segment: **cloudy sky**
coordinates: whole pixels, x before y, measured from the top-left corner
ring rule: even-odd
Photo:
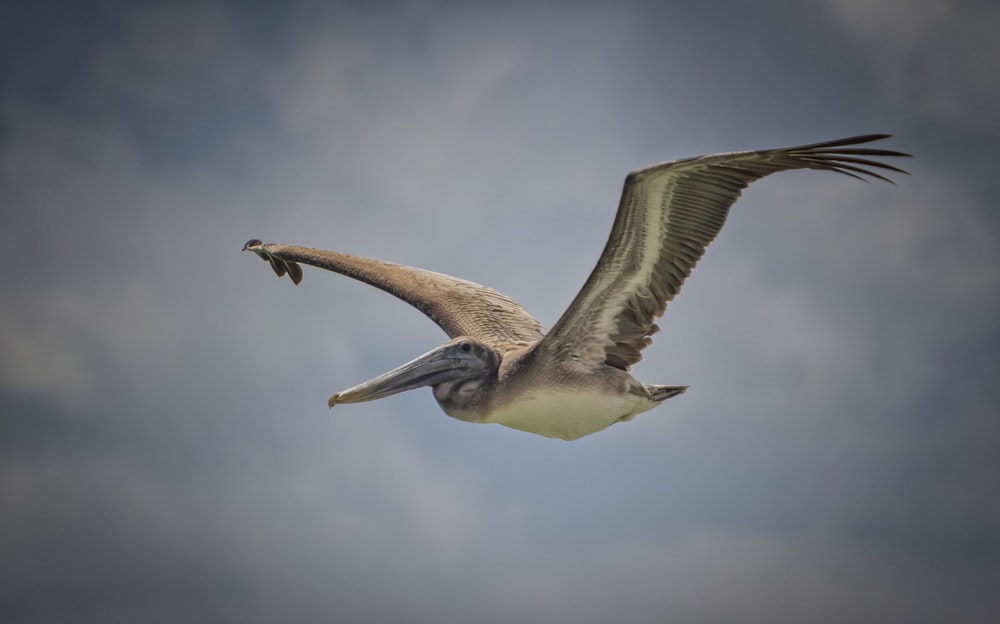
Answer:
[[[0,227],[4,243],[0,311],[0,618],[6,622],[212,621],[387,622],[993,622],[1000,607],[1000,388],[1000,218],[994,193],[1000,125],[1000,7],[990,2],[921,0],[770,2],[465,3],[5,2],[0,9]],[[781,174],[753,185],[661,324],[665,328],[634,373],[647,384],[690,384],[689,392],[634,420],[573,444],[447,418],[426,388],[373,403],[326,408],[326,397],[419,355],[446,339],[431,321],[380,291],[312,269],[298,288],[240,249],[248,238],[323,247],[419,266],[488,284],[517,299],[549,327],[585,280],[606,238],[626,171],[651,163],[713,152],[792,145],[870,132],[894,133],[888,147],[915,154],[895,187],[816,171]]]

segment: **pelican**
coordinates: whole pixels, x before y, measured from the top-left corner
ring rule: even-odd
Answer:
[[[579,293],[548,333],[520,304],[491,288],[439,273],[326,250],[249,240],[243,248],[268,262],[279,277],[287,274],[296,285],[303,281],[301,263],[332,271],[368,284],[396,296],[430,317],[451,339],[443,345],[391,371],[331,396],[327,405],[368,401],[429,385],[438,404],[447,415],[468,422],[493,423],[552,438],[574,440],[630,419],[687,390],[687,385],[644,385],[628,373],[659,328],[656,322],[723,225],[731,207],[750,183],[776,172],[797,169],[829,170],[867,181],[865,176],[893,183],[875,169],[908,172],[872,158],[910,156],[897,151],[857,147],[892,135],[874,134],[787,148],[729,153],[690,158],[639,168],[626,176],[617,214],[603,253]]]

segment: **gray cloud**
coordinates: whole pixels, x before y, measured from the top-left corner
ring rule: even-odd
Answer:
[[[922,0],[918,2],[888,2],[872,3],[850,0],[846,2],[829,2],[826,7],[831,17],[870,51],[873,66],[879,71],[881,89],[900,106],[909,108],[923,118],[952,124],[970,129],[986,129],[994,135],[997,131],[995,111],[1000,103],[1000,88],[991,77],[994,65],[1000,56],[1000,48],[992,34],[1000,24],[1000,9],[988,2],[951,3],[940,0]]]
[[[302,3],[268,16],[222,3],[121,7],[74,51],[78,75],[42,94],[23,73],[11,73],[0,103],[0,203],[8,253],[0,312],[0,619],[46,621],[168,620],[651,621],[989,621],[1000,552],[1000,513],[992,494],[1000,429],[995,422],[1000,241],[975,163],[980,149],[952,150],[977,118],[988,137],[995,119],[979,103],[951,110],[977,89],[974,79],[906,71],[931,37],[948,58],[967,58],[951,25],[988,21],[990,10],[921,5],[897,22],[865,4],[821,9],[776,1],[751,14],[629,4],[621,9],[395,5],[396,11]],[[667,316],[636,376],[651,383],[691,383],[691,392],[629,423],[570,445],[446,418],[425,391],[326,412],[325,396],[405,361],[444,339],[432,322],[381,292],[312,269],[297,288],[238,247],[249,237],[335,248],[455,274],[506,291],[550,326],[586,277],[605,239],[625,171],[653,162],[721,149],[764,147],[886,129],[898,134],[891,147],[919,152],[895,187],[811,173],[789,174],[752,186]],[[946,106],[924,97],[916,116],[898,93],[935,93]],[[891,23],[885,51],[874,48],[876,26]],[[804,32],[818,45],[797,56]]]

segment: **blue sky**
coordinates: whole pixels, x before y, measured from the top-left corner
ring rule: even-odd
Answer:
[[[1000,224],[993,189],[1000,123],[999,9],[987,2],[771,2],[754,3],[281,3],[178,2],[6,3],[0,11],[0,226],[5,234],[0,332],[0,614],[4,621],[139,621],[692,622],[993,621],[1000,564],[998,376],[1000,372]],[[446,337],[420,313],[369,287],[311,269],[297,288],[239,249],[249,237],[329,248],[436,270],[492,286],[516,299],[549,327],[583,283],[605,242],[626,172],[650,163],[713,152],[794,145],[870,132],[894,133],[887,147],[915,154],[895,187],[816,172],[783,173],[751,186],[664,320],[635,377],[652,384],[689,384],[689,392],[634,420],[572,444],[447,418],[426,389],[328,412],[326,397],[432,349]]]

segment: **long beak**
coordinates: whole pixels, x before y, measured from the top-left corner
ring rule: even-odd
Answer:
[[[354,403],[375,400],[423,386],[431,386],[447,381],[469,377],[476,372],[470,369],[471,361],[455,357],[447,349],[450,345],[446,344],[408,363],[368,381],[331,396],[327,402],[330,408],[339,403]]]

